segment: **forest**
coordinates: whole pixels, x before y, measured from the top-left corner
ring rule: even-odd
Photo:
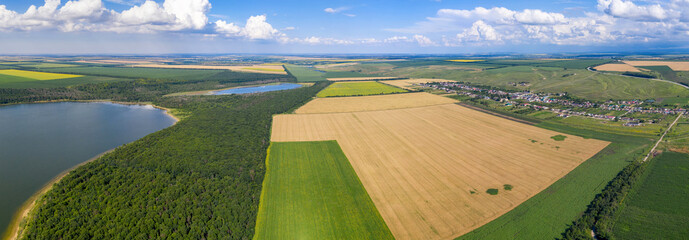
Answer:
[[[191,239],[247,239],[252,238],[265,169],[266,150],[270,142],[270,128],[273,114],[283,113],[304,104],[329,84],[325,82],[294,90],[244,95],[161,97],[167,93],[198,89],[217,84],[243,84],[273,81],[293,81],[293,77],[261,74],[231,74],[224,78],[194,81],[162,79],[142,79],[134,81],[83,85],[70,88],[17,90],[3,89],[1,94],[3,103],[61,99],[113,99],[127,101],[150,101],[159,106],[177,109],[189,115],[175,125],[118,148],[98,159],[72,171],[39,200],[23,230],[23,239],[145,239],[154,238]],[[21,90],[36,94],[30,96]],[[15,95],[5,95],[9,91]]]

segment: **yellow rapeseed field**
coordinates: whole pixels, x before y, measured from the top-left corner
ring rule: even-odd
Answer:
[[[0,74],[5,75],[27,78],[37,80],[51,80],[71,78],[82,77],[82,75],[64,74],[39,72],[31,71],[17,70],[12,69],[8,70],[0,70]]]

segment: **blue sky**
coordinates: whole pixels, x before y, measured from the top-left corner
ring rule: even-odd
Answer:
[[[587,0],[505,1],[416,0],[378,1],[285,1],[152,0],[16,0],[0,2],[0,54],[60,54],[113,53],[136,54],[177,53],[457,53],[484,53],[497,52],[542,53],[598,51],[613,52],[641,50],[648,51],[679,51],[689,48],[689,0]]]

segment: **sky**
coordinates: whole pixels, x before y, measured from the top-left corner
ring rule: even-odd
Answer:
[[[397,0],[350,1],[282,0],[261,1],[207,0],[0,0],[0,54],[156,54],[189,53],[321,54],[328,53],[361,54],[373,53],[428,54],[541,53],[611,52],[681,52],[689,49],[689,0],[536,0],[532,1]]]

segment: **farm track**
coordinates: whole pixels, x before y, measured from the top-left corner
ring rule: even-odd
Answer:
[[[678,121],[683,115],[683,113],[680,113],[671,125],[665,130],[663,134],[655,144],[654,146],[649,152],[644,159],[643,162],[647,161],[650,156],[655,152],[655,150],[657,147],[661,142],[666,135]]]

